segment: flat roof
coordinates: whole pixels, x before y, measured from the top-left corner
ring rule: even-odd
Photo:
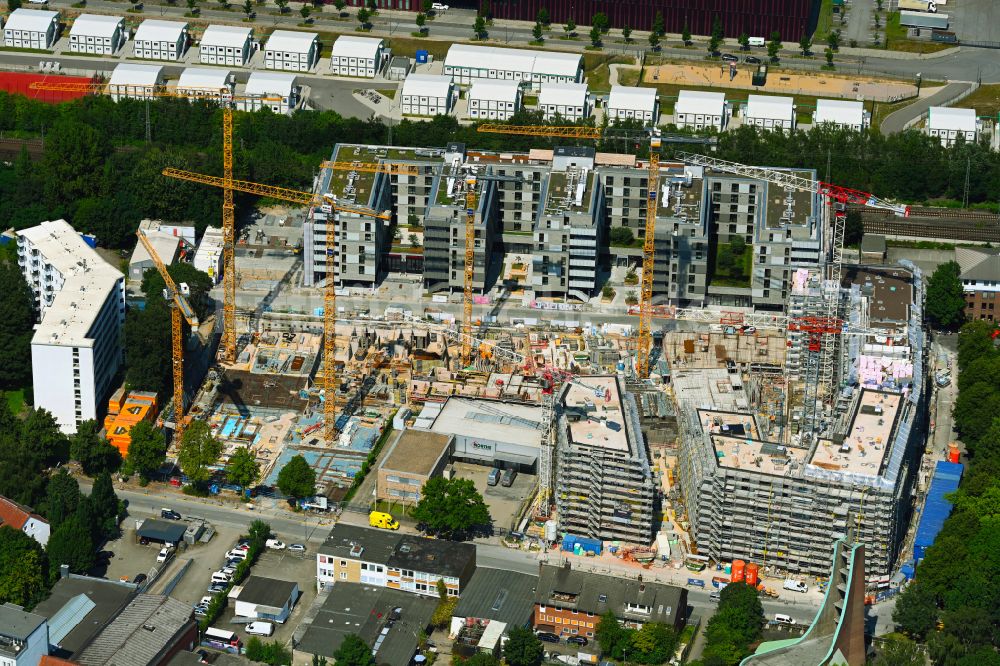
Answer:
[[[792,97],[782,96],[758,95],[752,94],[748,96],[746,111],[746,117],[780,120],[790,120],[794,115],[794,101]]]
[[[535,590],[538,583],[538,576],[502,569],[478,567],[465,588],[452,614],[454,617],[484,619],[506,623],[510,627],[523,627],[529,620],[533,611]]]
[[[344,523],[337,523],[331,530],[324,542],[320,547],[320,554],[337,556],[347,559],[360,560],[377,563],[385,563],[394,551],[401,538],[398,532],[351,525]]]
[[[563,397],[564,410],[575,409],[585,412],[587,416],[577,421],[569,421],[569,435],[572,444],[605,448],[623,452],[630,452],[626,424],[626,416],[623,411],[622,400],[616,376],[594,376],[588,375],[581,377],[568,385]]]
[[[401,92],[401,96],[421,96],[442,98],[448,96],[452,85],[452,76],[448,75],[424,74],[410,74],[404,81]]]
[[[444,404],[430,428],[432,432],[450,435],[465,435],[474,434],[494,440],[515,443],[519,445],[537,447],[541,446],[544,434],[540,427],[542,415],[542,407],[536,406],[481,399],[450,397]]]
[[[269,37],[264,47],[264,51],[278,51],[287,52],[308,53],[319,37],[317,33],[285,30],[275,30]]]
[[[30,9],[22,7],[14,10],[9,16],[4,26],[4,30],[20,30],[32,32],[46,32],[50,27],[53,20],[59,16],[59,12],[46,10]]]
[[[177,252],[178,247],[182,240],[181,237],[162,232],[154,231],[152,232],[146,232],[147,239],[160,259],[168,266],[172,263]],[[141,262],[152,262],[153,260],[146,248],[142,242],[137,244],[130,261],[130,265]]]
[[[19,640],[26,640],[38,627],[46,622],[46,617],[25,610],[24,608],[8,602],[0,606],[0,636],[8,637]],[[0,652],[4,652],[4,647],[0,643]]]
[[[975,109],[943,107],[929,107],[927,126],[932,129],[973,132],[977,130],[977,118]]]
[[[252,37],[252,29],[243,27],[224,25],[209,25],[205,30],[201,38],[200,43],[203,47],[205,45],[224,46],[242,48]]]
[[[168,543],[177,543],[182,539],[187,526],[185,523],[181,523],[153,518],[148,518],[143,520],[142,524],[136,531],[138,536]]]
[[[158,656],[176,640],[178,633],[188,626],[194,626],[193,610],[190,605],[164,595],[140,594],[127,605],[118,616],[113,619],[87,647],[74,657],[73,661],[83,666],[123,666],[133,664],[148,664],[154,662]]]
[[[476,555],[476,546],[471,543],[464,543],[406,535],[403,535],[394,551],[386,562],[387,566],[393,568],[406,569],[443,576],[458,577],[463,573],[471,560],[474,566]]]
[[[157,41],[176,42],[188,28],[188,24],[184,22],[169,21],[152,19],[145,19],[136,30],[133,41]]]
[[[725,94],[720,92],[680,90],[675,107],[675,113],[711,115],[721,115],[725,106]]]
[[[555,82],[543,84],[538,96],[538,105],[584,106],[588,93],[588,86],[584,83],[570,83]]]
[[[331,57],[356,57],[360,58],[373,59],[377,56],[379,49],[383,47],[384,43],[383,39],[377,38],[346,35],[340,35],[332,45],[331,53]]]
[[[582,55],[525,49],[520,49],[460,44],[453,44],[449,49],[444,62],[445,67],[471,68],[529,72],[537,76],[548,75],[575,77],[581,67]]]
[[[473,98],[485,100],[514,102],[516,100],[520,87],[518,81],[509,80],[476,79],[472,84],[467,98]]]
[[[611,89],[607,104],[608,109],[624,109],[653,112],[657,102],[657,90],[653,88],[614,85]]]
[[[818,99],[814,119],[816,123],[826,122],[850,125],[859,125],[864,123],[864,104],[860,101],[825,99]]]
[[[112,618],[137,594],[135,586],[111,580],[71,574],[56,582],[47,598],[35,607],[35,612],[46,617],[50,622],[50,640],[59,647],[52,653],[62,657],[70,657],[82,648]],[[81,611],[82,615],[63,618],[72,626],[60,626],[54,620],[66,606],[82,596],[90,602]],[[56,629],[63,636],[61,640],[55,640]]]
[[[903,400],[901,394],[867,389],[862,390],[848,433],[840,445],[828,439],[820,440],[809,463],[827,470],[876,476],[880,473],[883,460],[892,443],[891,439]]]
[[[117,65],[113,71],[108,84],[114,86],[128,86],[149,87],[156,86],[161,80],[163,66],[127,63],[122,63]]]
[[[232,89],[230,81],[232,74],[231,70],[215,67],[188,67],[183,70],[177,82],[177,89],[189,88],[212,89],[221,90],[225,88]]]
[[[442,455],[446,454],[452,439],[451,435],[437,433],[419,430],[408,429],[401,432],[394,440],[388,453],[384,458],[381,468],[394,471],[423,476],[430,475]]]
[[[244,583],[237,597],[239,601],[276,608],[281,608],[290,601],[298,589],[298,584],[294,582],[253,575],[250,575]]]
[[[81,14],[75,20],[70,30],[70,35],[94,36],[104,38],[109,38],[113,36],[116,30],[120,28],[123,24],[124,18],[115,16],[88,14]]]
[[[854,284],[860,285],[863,294],[869,298],[869,308],[868,319],[874,326],[880,323],[897,322],[904,325],[909,319],[910,309],[913,302],[913,293],[912,276],[908,271],[900,267],[886,268],[844,266],[842,285],[847,286]]]
[[[284,98],[291,95],[296,82],[296,76],[292,74],[276,72],[254,71],[249,76],[245,89],[245,95],[279,95]]]

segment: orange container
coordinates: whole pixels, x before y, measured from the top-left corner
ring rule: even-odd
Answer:
[[[744,581],[746,563],[742,560],[734,560],[732,566],[731,581],[735,583]]]
[[[960,452],[957,446],[953,443],[949,444],[948,461],[952,463],[960,463]]]
[[[745,570],[745,583],[750,586],[756,588],[759,582],[758,567],[755,563],[747,563]]]

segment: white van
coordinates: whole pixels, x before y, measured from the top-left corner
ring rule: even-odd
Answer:
[[[211,583],[229,583],[232,577],[224,572],[218,571],[212,574],[211,579]]]
[[[808,586],[806,583],[792,579],[785,579],[783,586],[784,589],[804,593],[808,592]]]
[[[765,46],[765,39],[762,37],[749,37],[748,44],[752,47],[761,47]]]
[[[274,625],[269,622],[255,621],[246,625],[245,631],[249,635],[271,636],[274,632]]]
[[[774,617],[774,621],[778,623],[791,625],[795,625],[796,621],[788,615],[777,613]]]

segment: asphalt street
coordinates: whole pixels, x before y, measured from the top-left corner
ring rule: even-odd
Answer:
[[[886,136],[901,132],[907,128],[907,124],[926,113],[930,107],[946,105],[947,102],[957,97],[969,89],[972,84],[964,82],[954,82],[946,85],[940,90],[934,94],[918,100],[911,104],[888,115],[882,122],[880,128],[881,133]]]

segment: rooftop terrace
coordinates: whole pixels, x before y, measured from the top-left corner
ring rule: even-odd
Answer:
[[[810,464],[833,471],[876,475],[880,472],[902,404],[902,394],[867,390],[862,391],[848,434],[841,444],[830,440],[820,440]]]

